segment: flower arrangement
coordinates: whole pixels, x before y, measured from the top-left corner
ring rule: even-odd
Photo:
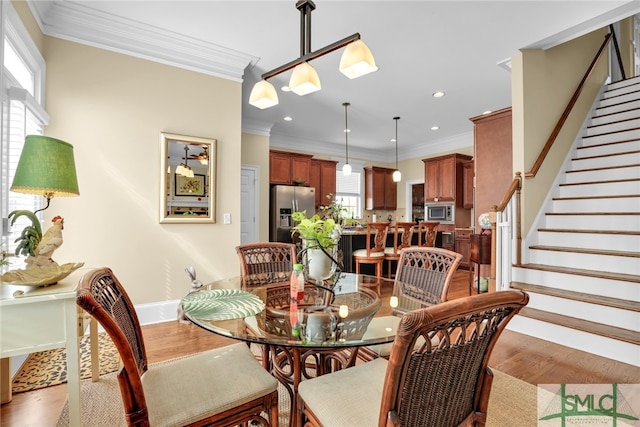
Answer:
[[[312,240],[317,241],[320,246],[327,249],[336,247],[340,239],[341,229],[340,225],[331,217],[323,219],[319,214],[315,214],[311,218],[307,218],[306,211],[292,213],[292,219],[297,223],[292,228],[292,234],[298,233],[301,239]]]

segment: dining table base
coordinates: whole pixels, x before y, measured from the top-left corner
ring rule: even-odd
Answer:
[[[269,350],[271,361],[270,366],[272,375],[278,379],[288,392],[290,400],[289,427],[302,427],[302,415],[298,409],[298,387],[301,381],[354,366],[358,355],[358,348],[325,349],[301,347],[289,347],[270,345]]]

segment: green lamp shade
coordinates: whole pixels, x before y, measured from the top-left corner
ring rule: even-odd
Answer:
[[[15,192],[42,195],[48,198],[66,196],[78,196],[79,192],[72,145],[63,141],[54,138],[38,135],[27,135],[25,142],[17,167],[12,185],[10,190]]]

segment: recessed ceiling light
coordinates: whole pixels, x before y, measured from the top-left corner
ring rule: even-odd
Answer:
[[[443,96],[445,96],[445,92],[441,91],[439,91],[434,93],[431,95],[435,98],[445,97]]]
[[[435,125],[436,126],[432,126],[430,129],[433,131],[439,130],[439,126]]]
[[[283,119],[285,120],[283,121],[292,121],[293,119],[293,118],[289,116],[285,116]]]
[[[492,113],[492,111],[490,110],[486,110],[488,111],[484,111],[482,114],[484,115]]]
[[[395,140],[397,139],[394,138],[390,139],[391,144],[392,143],[395,143],[397,141]]]
[[[282,86],[281,89],[284,92],[290,92],[291,90],[289,86]]]
[[[349,129],[344,129],[344,133],[349,133],[352,131]]]

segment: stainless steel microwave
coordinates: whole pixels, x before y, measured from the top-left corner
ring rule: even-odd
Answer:
[[[437,204],[425,204],[425,221],[437,221],[443,223],[454,223],[455,217],[454,218],[455,206],[453,203],[447,204],[439,203]]]

